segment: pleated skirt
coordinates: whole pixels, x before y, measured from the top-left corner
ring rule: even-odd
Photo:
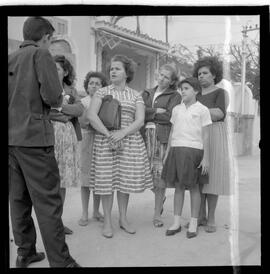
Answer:
[[[203,156],[203,150],[189,147],[171,147],[170,149],[163,168],[161,177],[166,183],[166,187],[171,188],[175,188],[178,184],[188,189],[188,188],[200,183],[207,183],[207,180],[200,180],[201,174],[201,168],[198,168]]]
[[[136,131],[136,133],[129,135],[122,139],[123,143],[122,149],[116,150],[112,150],[109,145],[107,137],[96,132],[93,148],[92,160],[90,174],[90,187],[96,194],[103,195],[110,195],[116,190],[125,193],[139,193],[144,191],[144,190],[153,188],[153,185],[149,162],[147,155],[145,144],[140,133]]]
[[[233,194],[234,185],[235,181],[235,176],[233,161],[232,145],[229,136],[229,132],[227,127],[226,122],[215,122],[209,126],[210,131],[209,136],[209,149],[210,147],[209,156],[209,183],[204,186],[202,191],[206,194],[224,195],[228,195]]]

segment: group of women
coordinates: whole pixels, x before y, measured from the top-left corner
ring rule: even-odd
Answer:
[[[126,216],[130,193],[139,193],[149,189],[153,191],[155,203],[154,207],[153,222],[154,227],[160,227],[164,225],[161,217],[166,197],[165,193],[166,187],[171,187],[162,176],[163,167],[168,153],[167,149],[171,128],[171,117],[174,107],[181,104],[182,100],[181,94],[178,90],[179,81],[177,72],[171,64],[165,64],[160,68],[157,81],[157,86],[152,89],[139,92],[129,87],[128,83],[132,81],[135,71],[134,61],[123,55],[116,55],[110,61],[110,84],[108,85],[105,76],[99,72],[88,72],[84,82],[84,87],[87,94],[85,98],[80,99],[74,87],[75,74],[72,65],[64,56],[54,56],[64,96],[61,112],[70,118],[66,123],[54,121],[55,135],[55,152],[59,167],[61,179],[61,191],[64,204],[65,192],[66,187],[81,185],[82,215],[79,221],[79,225],[84,226],[88,224],[88,208],[90,189],[93,193],[93,219],[103,222],[102,235],[107,238],[113,237],[113,230],[111,215],[115,190],[116,191],[119,211],[119,227],[128,233],[133,234],[137,232]],[[231,162],[228,145],[228,138],[225,121],[227,101],[226,91],[215,86],[222,78],[222,64],[215,58],[207,57],[197,61],[194,67],[194,75],[201,87],[201,92],[197,94],[197,100],[208,108],[212,122],[209,128],[209,179],[206,184],[199,184],[201,199],[201,206],[198,218],[198,225],[204,225],[206,233],[216,231],[215,216],[215,211],[219,195],[230,195],[232,188],[232,179]],[[121,130],[108,130],[101,121],[98,115],[103,99],[107,95],[111,95],[121,103]],[[102,203],[104,217],[99,211],[100,199]],[[72,234],[71,230],[65,226],[65,234]],[[112,144],[120,144],[112,149]],[[206,215],[206,202],[208,211]],[[174,231],[180,231],[177,227]]]

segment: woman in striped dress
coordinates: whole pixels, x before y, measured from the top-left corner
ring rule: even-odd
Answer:
[[[210,125],[209,140],[210,144],[209,159],[209,183],[204,185],[202,191],[202,201],[199,219],[199,224],[205,225],[205,232],[216,232],[215,217],[215,211],[219,195],[228,195],[232,194],[234,178],[232,153],[230,141],[228,137],[228,132],[225,120],[226,114],[226,109],[228,105],[228,95],[225,90],[217,87],[216,84],[221,81],[223,74],[222,63],[215,57],[205,57],[199,60],[195,63],[193,76],[198,78],[199,81],[202,88],[201,94],[197,95],[197,100],[209,108],[213,124]],[[208,205],[208,213],[206,219],[206,201]]]
[[[92,125],[97,131],[95,137],[93,148],[92,162],[90,172],[90,188],[97,194],[101,195],[104,215],[104,224],[102,233],[104,237],[111,238],[113,235],[113,231],[111,219],[111,213],[113,202],[113,194],[116,189],[117,195],[119,211],[119,224],[122,229],[128,233],[134,234],[135,230],[127,220],[126,216],[129,197],[129,193],[138,193],[142,192],[146,189],[151,189],[153,186],[149,163],[144,142],[139,131],[144,122],[144,103],[140,94],[126,85],[133,79],[134,71],[134,66],[132,61],[125,56],[121,55],[117,55],[112,58],[110,66],[110,77],[112,85],[99,89],[94,95],[87,115]],[[110,94],[121,103],[121,129],[110,131],[106,128],[98,117],[98,113],[104,96]],[[120,148],[114,149],[112,144],[120,144]]]

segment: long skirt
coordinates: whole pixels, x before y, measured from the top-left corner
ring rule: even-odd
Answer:
[[[166,152],[167,146],[167,144],[163,143],[162,143],[157,139],[156,128],[155,124],[153,123],[147,123],[146,128],[145,126],[146,144],[147,152],[150,164],[150,167],[152,175],[154,187],[160,188],[164,188],[167,186],[166,185],[163,179],[161,179],[161,175],[163,167],[163,160]]]
[[[95,132],[94,130],[87,130],[83,129],[82,132],[82,140],[80,143],[80,160],[81,180],[81,186],[85,187],[89,187],[90,185],[90,172],[92,157],[93,147]]]
[[[235,178],[234,173],[233,158],[231,141],[229,138],[229,133],[227,127],[226,122],[215,122],[209,126],[210,130],[209,135],[210,148],[209,155],[209,183],[204,186],[202,191],[206,194],[225,195],[229,195],[233,193]]]
[[[60,184],[61,188],[72,187],[77,187],[79,183],[80,177],[80,158],[79,143],[77,139],[73,125],[69,122],[65,123],[57,122],[53,122],[55,134],[55,156],[58,164],[61,182]]]

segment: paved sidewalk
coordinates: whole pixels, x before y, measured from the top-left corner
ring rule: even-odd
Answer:
[[[216,212],[217,233],[207,233],[200,227],[198,237],[191,239],[186,239],[186,228],[180,233],[170,237],[165,236],[165,232],[172,222],[173,216],[173,190],[169,189],[166,193],[167,199],[165,203],[163,217],[165,225],[161,228],[153,228],[152,220],[154,201],[153,193],[149,190],[141,194],[131,194],[128,212],[129,219],[137,229],[137,233],[133,236],[119,229],[117,202],[115,197],[112,214],[114,230],[114,237],[110,239],[104,238],[101,234],[102,224],[91,220],[88,226],[82,227],[77,224],[81,214],[80,188],[68,189],[64,207],[63,222],[74,231],[74,235],[68,235],[66,239],[72,255],[83,267],[148,266],[207,266],[252,265],[260,265],[261,251],[260,184],[260,155],[255,156],[237,157],[236,162],[238,173],[239,196],[234,199],[224,196],[220,196]],[[184,217],[188,223],[190,213],[189,193],[186,192],[183,213]],[[10,242],[10,267],[14,267],[16,255],[16,248],[14,242]],[[42,243],[38,228],[37,229],[38,234],[37,243],[37,251],[45,251]],[[43,261],[29,266],[31,267],[49,267],[47,259]],[[92,212],[92,193],[89,205],[90,215]]]

